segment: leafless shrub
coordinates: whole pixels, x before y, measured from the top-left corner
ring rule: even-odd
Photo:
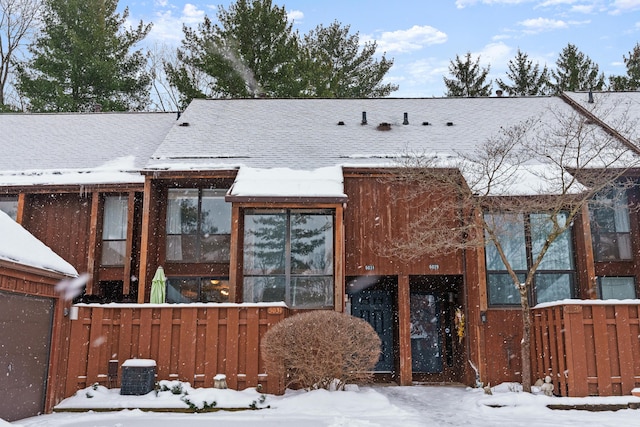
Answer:
[[[328,389],[335,386],[336,390],[343,390],[347,383],[363,383],[371,380],[373,369],[379,358],[381,342],[377,334],[371,326],[363,320],[346,314],[323,310],[307,312],[290,317],[280,322],[266,333],[262,343],[262,355],[269,373],[284,376],[286,387],[295,386],[309,390],[319,388]]]

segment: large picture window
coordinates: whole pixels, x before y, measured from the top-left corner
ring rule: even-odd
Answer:
[[[244,245],[243,272],[244,276],[243,297],[245,302],[264,302],[285,301],[290,307],[307,308],[333,307],[334,277],[334,212],[325,210],[285,210],[246,210],[244,218]]]
[[[224,201],[225,189],[169,189],[168,194],[167,219],[167,235],[166,256],[168,261],[224,263],[229,261],[231,217],[231,204]]]
[[[547,214],[541,213],[525,214],[485,214],[485,220],[495,232],[509,263],[519,278],[520,282],[524,281],[528,270],[538,255],[551,230],[552,224]],[[570,227],[551,244],[536,272],[531,296],[533,304],[574,297],[575,270]],[[520,296],[494,244],[488,243],[485,250],[489,301],[490,305],[520,305]],[[560,221],[567,219],[561,216]]]
[[[121,266],[125,264],[126,249],[128,210],[128,198],[125,196],[107,196],[104,200],[104,215],[103,220],[101,265],[110,266]]]
[[[626,192],[622,189],[615,189],[596,196],[590,207],[592,242],[593,240],[594,258],[598,261],[632,260],[632,252],[630,230],[629,210]]]

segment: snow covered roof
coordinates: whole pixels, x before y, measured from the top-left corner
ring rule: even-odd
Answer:
[[[606,124],[614,129],[631,142],[640,148],[640,91],[634,92],[594,92],[591,97],[593,102],[589,102],[589,92],[566,92],[565,95],[590,112]]]
[[[333,199],[346,201],[346,194],[344,194],[342,169],[337,166],[316,169],[312,171],[294,170],[287,168],[259,169],[247,167],[240,168],[233,185],[229,192],[229,196],[233,199],[246,198],[254,199],[261,198],[294,198]]]
[[[131,183],[144,182],[139,172],[168,131],[177,122],[175,113],[89,113],[37,114],[12,114],[0,114],[0,124],[3,154],[0,158],[0,185],[73,184],[108,183]]]
[[[478,98],[380,99],[272,99],[194,100],[166,136],[147,164],[146,170],[174,170],[241,169],[231,196],[242,194],[263,195],[262,191],[272,191],[271,196],[320,191],[297,183],[302,176],[293,174],[290,170],[307,171],[336,166],[363,167],[385,167],[402,165],[402,156],[422,156],[438,159],[430,163],[436,167],[450,167],[457,164],[481,144],[497,136],[504,130],[527,121],[544,125],[537,127],[540,131],[558,126],[558,118],[575,116],[577,111],[560,97],[482,97]],[[493,186],[490,195],[515,195],[558,194],[562,179],[546,155],[520,164],[514,176],[520,176],[507,187]],[[268,168],[274,169],[268,180],[263,179]],[[598,127],[596,138],[604,137],[605,133]],[[555,182],[549,181],[549,175],[555,176]],[[246,176],[241,172],[250,167]],[[572,191],[582,191],[577,185]],[[256,177],[259,169],[263,177]]]
[[[511,126],[528,118],[544,116],[551,110],[570,109],[568,105],[558,97],[494,98],[477,98],[377,99],[288,99],[194,100],[185,111],[152,156],[147,165],[147,169],[229,169],[244,166],[259,168],[285,167],[301,170],[310,170],[335,165],[364,166],[397,165],[395,159],[404,153],[427,153],[435,155],[445,155],[471,149],[503,127]],[[377,130],[380,123],[390,123],[390,130]],[[361,125],[363,113],[366,113],[367,125]],[[403,125],[405,112],[409,124]]]
[[[551,124],[562,114],[576,114],[572,107],[560,97],[478,97],[480,98],[285,99],[194,100],[177,121],[175,114],[159,113],[26,114],[0,114],[0,127],[3,131],[4,155],[0,157],[0,186],[48,184],[141,183],[145,179],[138,171],[242,170],[229,197],[343,197],[342,180],[337,174],[329,179],[322,169],[341,167],[380,167],[399,166],[402,156],[415,155],[438,159],[441,167],[450,167],[462,153],[470,153],[479,145],[506,129],[529,119]],[[513,188],[503,190],[503,194],[519,195],[554,191],[542,180],[544,158],[517,172],[524,178]],[[616,94],[608,99],[625,96],[626,104],[618,102],[615,106],[628,105],[627,112],[635,118],[640,118],[640,93]],[[586,94],[570,93],[569,97],[589,109]],[[620,132],[633,138],[639,131],[635,128],[625,128]],[[596,94],[596,104],[605,106],[605,94]],[[304,176],[303,171],[316,171],[314,177]]]
[[[23,265],[56,272],[69,276],[76,277],[78,274],[73,266],[63,259],[47,246],[11,218],[5,212],[0,211],[0,234],[2,237],[0,240],[0,260],[3,260]]]

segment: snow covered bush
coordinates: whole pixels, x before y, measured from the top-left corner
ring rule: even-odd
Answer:
[[[349,315],[326,310],[320,310],[294,315],[278,323],[265,334],[262,344],[262,354],[268,373],[274,375],[284,375],[286,387],[299,387],[309,390],[318,388],[343,390],[346,384],[358,384],[371,380],[373,369],[379,358],[381,342],[377,334],[371,326],[363,320]]]

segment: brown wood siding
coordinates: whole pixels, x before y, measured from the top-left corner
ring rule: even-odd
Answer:
[[[106,386],[109,360],[117,359],[120,365],[126,360],[132,358],[152,359],[157,362],[157,380],[178,380],[190,382],[194,387],[213,387],[213,376],[220,373],[226,374],[229,387],[240,390],[261,385],[267,393],[283,394],[283,379],[267,375],[260,353],[260,342],[267,330],[288,315],[288,309],[281,307],[195,305],[189,306],[128,305],[78,305],[78,320],[72,321],[69,345],[68,376],[65,383],[65,394],[69,396],[79,389],[86,387],[96,382]]]
[[[532,364],[533,378],[543,378],[548,374],[553,380],[556,394],[572,397],[629,395],[632,389],[640,386],[640,360],[637,356],[640,352],[640,324],[639,319],[640,305],[634,304],[575,304],[533,309],[532,342]]]
[[[407,199],[408,193],[407,189],[401,185],[392,183],[383,177],[348,175],[345,179],[345,191],[348,196],[347,206],[345,210],[345,243],[346,259],[345,268],[347,276],[364,275],[395,275],[399,274],[416,275],[434,274],[443,275],[463,274],[462,257],[458,254],[431,254],[409,262],[393,257],[384,256],[383,249],[385,243],[402,236],[410,222],[425,210],[437,208],[429,199],[420,201],[420,206],[416,207],[416,202]],[[442,193],[433,192],[433,198],[441,197]]]
[[[91,194],[86,195],[74,193],[67,194],[28,194],[23,222],[23,226],[60,256],[76,268],[77,272],[87,272],[87,255],[90,249],[89,244],[91,212]]]

